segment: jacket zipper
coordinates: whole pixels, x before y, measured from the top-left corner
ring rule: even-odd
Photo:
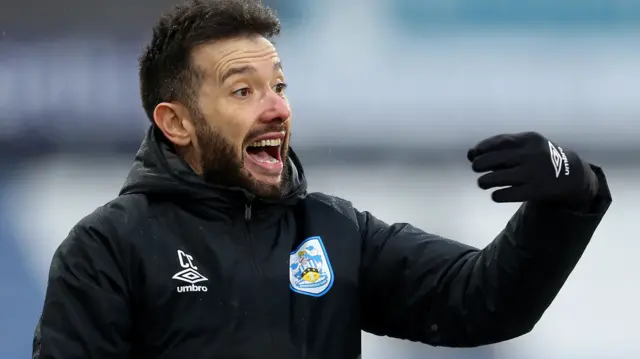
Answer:
[[[258,283],[260,293],[264,293],[264,278],[257,261],[252,241],[251,234],[252,205],[251,203],[245,204],[245,212],[244,216],[245,220],[248,246],[250,251],[252,264],[258,278]],[[275,345],[270,323],[262,305],[260,314],[267,320],[268,331],[270,340],[272,347],[271,353],[271,357],[275,359]]]

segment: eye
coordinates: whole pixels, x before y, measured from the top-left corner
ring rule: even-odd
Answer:
[[[287,84],[285,83],[279,83],[273,87],[273,89],[277,94],[282,95],[283,95],[287,87]]]
[[[251,92],[250,88],[246,87],[237,90],[232,93],[233,95],[234,96],[240,98],[244,98],[248,97],[251,93]]]

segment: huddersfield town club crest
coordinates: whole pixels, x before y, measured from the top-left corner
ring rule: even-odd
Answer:
[[[293,291],[302,294],[318,297],[327,293],[333,285],[334,277],[333,271],[325,248],[321,238],[317,236],[304,240],[296,250],[291,253],[290,258],[290,286]]]

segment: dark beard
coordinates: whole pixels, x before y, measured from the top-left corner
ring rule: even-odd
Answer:
[[[291,175],[286,150],[282,156],[282,160],[284,165],[281,183],[277,185],[266,184],[258,181],[244,168],[244,154],[238,154],[234,146],[230,143],[219,133],[212,129],[202,117],[196,121],[196,134],[201,152],[201,164],[203,179],[209,183],[220,186],[241,188],[259,197],[267,199],[279,199],[288,193],[291,187]],[[288,141],[282,145],[288,147]]]

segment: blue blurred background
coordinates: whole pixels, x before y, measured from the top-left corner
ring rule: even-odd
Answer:
[[[283,34],[277,42],[288,78],[294,115],[293,144],[306,164],[311,190],[329,192],[349,199],[387,221],[408,221],[426,230],[482,247],[498,233],[517,206],[492,204],[487,193],[479,191],[465,158],[466,149],[485,137],[502,132],[537,130],[607,170],[615,202],[573,275],[533,333],[504,344],[468,350],[441,349],[365,335],[363,358],[540,359],[639,358],[640,288],[638,281],[640,174],[640,0],[270,0],[283,20]],[[117,194],[148,124],[139,101],[136,60],[158,15],[175,1],[165,0],[56,1],[0,0],[0,283],[0,359],[29,358],[32,334],[40,312],[52,253],[71,227],[82,217]]]

